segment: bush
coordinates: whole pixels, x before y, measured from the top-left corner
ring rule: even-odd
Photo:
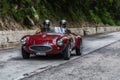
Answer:
[[[92,12],[94,11],[90,10],[90,12],[91,20],[96,22],[97,24],[101,22],[101,18],[96,14]]]
[[[118,21],[116,21],[116,25],[120,26],[120,20]]]
[[[43,20],[47,18],[47,19],[58,20],[63,18],[68,20],[71,21],[86,21],[98,23],[102,22],[106,24],[114,25],[120,23],[116,21],[118,20],[119,22],[120,17],[119,12],[120,14],[120,1],[118,0],[84,0],[33,0],[0,0],[0,16],[9,15],[11,15],[15,20],[19,21],[23,21],[24,19],[27,15],[31,18],[36,22],[40,20]]]
[[[101,18],[103,23],[111,25],[115,25],[115,23],[110,14],[110,13],[105,10],[105,11],[102,12]]]

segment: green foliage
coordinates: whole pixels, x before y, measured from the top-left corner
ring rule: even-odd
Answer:
[[[93,12],[91,9],[90,12],[91,20],[97,22],[95,23],[100,23],[101,22],[101,18],[97,15],[94,13]]]
[[[114,21],[111,17],[110,13],[105,10],[101,13],[101,18],[103,23],[113,25],[115,25]]]
[[[10,15],[17,21],[23,21],[24,17],[25,18],[28,14],[32,20],[33,19],[36,22],[40,21],[38,20],[43,20],[47,18],[48,19],[56,20],[63,19],[63,18],[68,20],[71,21],[89,21],[97,23],[104,22],[102,23],[113,25],[119,25],[120,17],[120,0],[0,0],[0,14],[1,16]]]
[[[118,21],[116,21],[116,25],[120,26],[120,20]]]

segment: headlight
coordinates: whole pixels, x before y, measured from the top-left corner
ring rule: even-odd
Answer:
[[[61,39],[57,41],[57,45],[62,46],[63,44],[63,40]]]
[[[26,44],[27,40],[28,39],[25,38],[21,39],[21,44],[24,44],[22,45]]]

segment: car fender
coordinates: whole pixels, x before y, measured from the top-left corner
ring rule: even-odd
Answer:
[[[26,35],[22,37],[21,40],[25,38],[26,38],[28,44],[30,37],[30,35]],[[25,45],[26,45],[26,44],[25,43]]]
[[[76,36],[75,43],[76,41],[76,48],[80,48],[80,44],[82,43],[82,39],[81,36]]]

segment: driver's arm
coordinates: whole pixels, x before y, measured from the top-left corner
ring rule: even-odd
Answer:
[[[39,28],[36,32],[36,34],[41,33],[43,31],[40,29]]]

